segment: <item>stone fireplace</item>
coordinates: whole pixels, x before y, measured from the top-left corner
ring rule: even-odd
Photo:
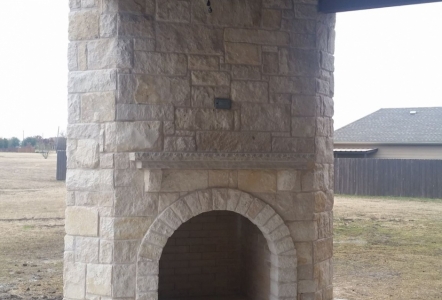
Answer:
[[[68,158],[64,293],[65,299],[109,299],[170,300],[174,299],[333,300],[332,279],[332,259],[333,155],[332,148],[334,15],[317,13],[316,0],[212,0],[212,13],[207,12],[206,0],[70,0],[69,45],[69,95]],[[216,108],[214,102],[219,98],[232,100],[230,109]]]

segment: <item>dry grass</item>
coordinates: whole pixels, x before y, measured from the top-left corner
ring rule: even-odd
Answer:
[[[362,300],[370,299],[427,300],[442,299],[442,200],[425,201],[420,199],[386,199],[337,196],[335,200],[335,251],[334,255],[335,271],[335,299]],[[63,219],[65,190],[64,183],[55,181],[55,153],[46,160],[39,154],[20,154],[0,153],[0,299],[10,299],[12,294],[26,299],[47,297],[51,299],[62,297],[62,268],[64,225]]]

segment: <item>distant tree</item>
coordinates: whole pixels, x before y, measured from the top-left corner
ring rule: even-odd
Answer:
[[[8,147],[10,148],[14,148],[19,146],[20,144],[20,140],[16,137],[12,137],[12,138],[8,140]]]
[[[5,146],[5,143],[3,138],[0,138],[0,149],[3,149],[7,147],[7,142]]]
[[[30,146],[35,147],[37,143],[37,137],[33,136],[35,137],[28,137],[23,140],[22,145],[23,147]]]

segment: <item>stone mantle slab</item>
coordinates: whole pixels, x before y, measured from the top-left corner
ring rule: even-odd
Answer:
[[[186,153],[164,152],[136,152],[130,154],[130,160],[136,162],[137,169],[231,169],[286,169],[290,168],[303,169],[307,169],[314,165],[315,154],[283,153],[285,154],[251,153]]]

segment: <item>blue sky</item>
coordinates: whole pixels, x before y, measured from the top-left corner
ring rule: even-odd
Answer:
[[[338,14],[336,30],[335,75],[335,128],[338,128],[381,108],[388,107],[442,106],[442,54],[442,3],[429,4],[343,13]],[[68,0],[0,0],[0,36],[1,40],[0,55],[0,137],[18,136],[21,140],[23,130],[26,136],[39,135],[46,137],[56,136],[58,127],[65,131],[67,120],[66,96],[67,76],[67,28]]]

